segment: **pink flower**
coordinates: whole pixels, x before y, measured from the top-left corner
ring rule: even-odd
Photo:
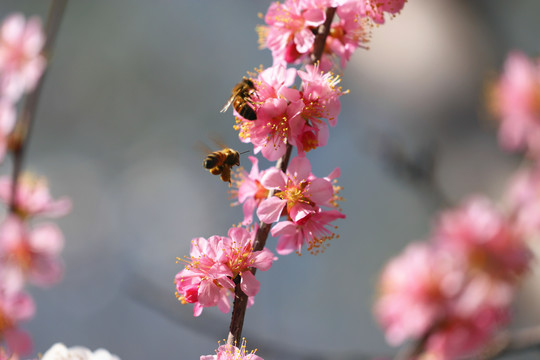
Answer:
[[[381,24],[385,22],[384,14],[385,12],[394,15],[400,12],[403,8],[404,4],[407,0],[361,0],[360,2],[363,8],[363,11],[367,17],[368,16],[376,23]]]
[[[296,69],[287,69],[283,66],[278,65],[264,70],[259,74],[258,79],[253,81],[256,85],[256,91],[252,98],[257,116],[257,120],[251,121],[240,118],[236,119],[238,123],[235,127],[239,132],[240,141],[251,142],[254,146],[254,153],[262,152],[265,158],[273,162],[284,154],[286,149],[285,145],[290,139],[290,122],[300,115],[303,105],[299,91],[288,87],[294,83],[296,75]]]
[[[243,228],[231,228],[227,237],[213,236],[208,239],[200,238],[193,239],[191,249],[189,261],[178,259],[187,262],[185,269],[178,273],[175,279],[179,300],[183,303],[195,303],[194,315],[199,316],[204,307],[217,306],[223,312],[228,312],[230,308],[230,295],[234,294],[235,281],[239,281],[241,290],[250,297],[254,297],[259,292],[260,284],[249,269],[256,268],[264,272],[271,267],[274,257],[270,250],[253,251],[252,247],[256,230],[249,232]]]
[[[50,195],[46,180],[43,178],[39,178],[27,173],[20,177],[18,184],[15,204],[17,215],[24,219],[36,215],[45,215],[51,217],[58,217],[63,216],[71,210],[71,202],[68,198],[64,197],[58,200],[53,200]],[[9,204],[11,200],[12,192],[12,183],[9,177],[4,176],[0,178],[0,199]]]
[[[315,38],[314,29],[323,24],[326,18],[324,4],[320,4],[316,1],[286,0],[284,3],[275,2],[271,4],[265,16],[265,21],[267,25],[258,27],[260,47],[266,47],[271,50],[275,64],[295,63],[311,51]]]
[[[508,57],[504,66],[504,71],[492,92],[491,104],[494,111],[500,118],[501,123],[499,138],[503,147],[511,150],[524,149],[536,155],[540,154],[540,65],[538,61],[533,62],[520,52],[513,52]]]
[[[258,159],[253,156],[248,157],[252,163],[252,167],[249,175],[244,169],[239,169],[234,177],[233,184],[237,189],[230,191],[233,197],[239,200],[232,205],[243,204],[244,219],[242,223],[245,227],[251,224],[253,220],[253,212],[263,200],[267,198],[269,191],[259,182],[266,171],[259,171],[258,164]]]
[[[474,352],[486,345],[500,327],[500,326],[508,321],[508,309],[491,308],[487,307],[482,309],[475,313],[465,317],[454,317],[442,323],[437,327],[437,331],[432,334],[427,341],[424,354],[425,358],[431,358],[439,360],[450,360],[462,357],[465,355],[473,355]]]
[[[246,345],[244,341],[240,348],[232,345],[224,345],[220,346],[216,352],[216,355],[209,355],[201,356],[199,360],[264,360],[260,357],[256,355],[254,350],[246,354]]]
[[[276,190],[275,196],[262,201],[257,210],[257,214],[260,220],[266,223],[272,223],[278,221],[284,209],[293,222],[297,222],[303,218],[318,211],[318,207],[323,206],[331,206],[331,202],[334,192],[331,182],[328,179],[316,178],[311,174],[311,166],[308,158],[298,157],[294,157],[291,161],[285,175],[281,170],[274,168],[268,169],[261,180],[262,185],[267,188]]]
[[[477,274],[471,274],[463,262],[451,252],[427,243],[415,243],[408,246],[404,253],[389,262],[383,271],[379,285],[379,295],[375,307],[375,314],[385,331],[387,341],[393,345],[397,345],[408,339],[417,339],[428,335],[424,351],[438,359],[453,359],[468,354],[484,345],[491,337],[508,319],[509,303],[506,299],[508,295],[495,292],[490,288],[491,280]]]
[[[35,310],[35,306],[31,297],[25,293],[21,292],[7,292],[0,288],[0,338],[4,340],[10,350],[18,354],[25,354],[31,351],[32,347],[32,341],[29,335],[24,331],[17,328],[18,322],[26,320],[34,316]]]
[[[448,211],[442,214],[437,225],[434,236],[437,244],[452,251],[456,257],[460,257],[471,271],[478,271],[489,274],[493,278],[507,282],[514,282],[528,270],[531,254],[522,237],[513,227],[509,220],[494,207],[487,198],[477,197],[469,200],[458,209]]]
[[[420,337],[435,323],[445,318],[447,309],[447,300],[458,295],[463,286],[464,279],[463,274],[459,266],[449,254],[437,250],[425,243],[413,243],[407,247],[403,253],[389,262],[383,270],[379,283],[379,295],[375,307],[375,314],[385,331],[387,341],[393,345],[398,345],[407,339]]]
[[[34,88],[42,74],[46,65],[46,60],[41,54],[42,49],[45,42],[45,38],[39,18],[33,17],[26,21],[23,15],[18,13],[11,15],[5,19],[0,28],[0,94],[7,97],[13,101],[17,101],[24,92],[28,92]]]
[[[287,221],[278,222],[271,230],[271,235],[275,237],[279,236],[276,250],[278,254],[285,255],[295,251],[300,254],[302,246],[307,243],[307,250],[313,254],[317,254],[325,249],[328,241],[336,237],[334,230],[336,226],[330,224],[337,219],[347,217],[337,210],[323,211],[319,209],[317,213],[310,214],[297,222]]]
[[[339,17],[339,21],[332,23],[331,29],[326,41],[326,51],[321,62],[323,71],[330,69],[330,65],[323,65],[327,63],[331,64],[331,60],[327,58],[331,55],[337,56],[340,60],[341,67],[345,68],[352,55],[358,47],[367,49],[367,44],[369,40],[369,23],[365,17],[363,3],[360,1],[350,1],[338,7],[336,13]]]
[[[291,144],[297,147],[299,155],[302,155],[308,151],[327,144],[329,134],[327,124],[320,119],[327,119],[331,127],[337,125],[337,117],[340,111],[340,104],[339,97],[345,93],[340,88],[336,86],[340,81],[339,76],[335,76],[331,73],[326,73],[319,70],[319,66],[306,65],[306,71],[298,71],[298,75],[302,80],[302,91],[301,93],[304,106],[300,117],[296,117],[290,121],[291,131]]]
[[[32,229],[27,228],[25,224],[17,217],[11,216],[6,219],[0,227],[0,260],[8,270],[12,278],[9,283],[17,290],[21,289],[26,278],[33,283],[40,286],[49,286],[58,282],[62,276],[63,268],[59,255],[63,247],[63,237],[61,231],[53,224],[41,224]]]

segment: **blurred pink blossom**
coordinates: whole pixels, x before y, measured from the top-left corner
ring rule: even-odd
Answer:
[[[0,287],[0,320],[0,337],[6,344],[10,351],[22,355],[29,353],[32,349],[32,341],[29,334],[17,327],[19,322],[30,319],[35,314],[35,306],[31,297],[23,292],[8,292]]]
[[[380,277],[378,298],[375,307],[375,314],[385,332],[387,341],[393,345],[402,344],[406,339],[419,338],[424,334],[435,324],[445,318],[449,300],[457,296],[461,290],[465,281],[463,272],[458,263],[448,253],[439,251],[426,243],[412,243],[405,249],[403,253],[390,261],[385,267]]]
[[[41,52],[45,42],[45,38],[40,19],[35,16],[26,20],[22,14],[17,13],[9,16],[5,19],[0,28],[0,94],[4,97],[6,97],[13,101],[17,101],[24,92],[31,91],[36,85],[44,70],[47,62]]]
[[[242,291],[250,297],[254,297],[259,291],[260,283],[251,272],[249,268],[256,268],[262,271],[268,270],[271,266],[275,256],[266,248],[261,251],[253,251],[252,247],[256,230],[249,232],[245,229],[232,227],[229,231],[229,237],[213,236],[207,239],[201,238],[196,238],[192,240],[190,256],[189,260],[178,259],[187,263],[184,269],[177,274],[175,280],[179,298],[182,303],[195,303],[194,315],[199,316],[204,307],[218,306],[221,311],[227,313],[230,308],[230,295],[234,294],[235,282],[239,280]]]
[[[438,245],[447,249],[462,260],[471,271],[480,271],[498,280],[514,283],[518,277],[524,274],[528,270],[531,258],[531,253],[522,236],[513,226],[512,222],[493,205],[488,198],[481,197],[473,197],[457,208],[444,212],[440,217],[435,229],[434,238]]]
[[[501,123],[499,133],[500,143],[506,148],[512,150],[526,150],[535,155],[540,155],[540,60],[530,60],[526,55],[519,52],[512,52],[508,57],[505,63],[503,72],[491,93],[491,107],[500,119]]]
[[[15,216],[9,216],[0,226],[0,260],[4,268],[6,268],[10,275],[9,284],[17,290],[21,290],[24,284],[24,280],[28,279],[31,283],[41,286],[49,286],[55,284],[61,279],[63,272],[63,266],[59,256],[62,249],[64,240],[60,230],[55,224],[40,224],[33,228],[28,228],[29,225],[25,223]]]
[[[23,219],[37,215],[44,215],[50,217],[61,217],[68,213],[71,209],[71,202],[68,197],[63,197],[58,200],[53,200],[50,195],[46,179],[41,177],[37,177],[29,173],[25,173],[19,178],[16,197],[15,206],[16,213]],[[10,204],[12,193],[12,182],[9,177],[4,176],[0,178],[0,198],[5,204]]]

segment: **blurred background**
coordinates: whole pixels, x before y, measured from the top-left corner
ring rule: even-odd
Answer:
[[[208,308],[195,320],[191,305],[182,305],[175,299],[173,278],[182,267],[174,258],[188,255],[191,238],[225,234],[231,225],[242,220],[241,207],[230,208],[226,186],[200,166],[205,154],[198,149],[200,142],[213,146],[211,138],[218,134],[226,144],[240,151],[252,149],[238,140],[232,113],[219,114],[233,87],[253,67],[271,65],[270,51],[258,49],[255,28],[271,1],[227,0],[216,1],[118,0],[114,1],[73,1],[68,4],[43,92],[27,160],[27,169],[49,177],[53,196],[69,195],[75,204],[72,214],[58,221],[65,234],[65,280],[50,290],[30,288],[37,303],[37,315],[23,326],[33,334],[36,352],[43,352],[56,342],[95,348],[104,347],[124,360],[167,359],[197,359],[204,354],[213,354],[219,340],[227,337],[230,315]],[[410,0],[400,15],[373,30],[370,51],[358,50],[343,73],[343,87],[351,92],[342,98],[342,110],[337,128],[331,129],[329,145],[309,153],[315,175],[323,176],[340,166],[346,219],[338,222],[340,235],[322,255],[281,256],[270,271],[256,273],[262,284],[254,306],[247,311],[243,336],[263,359],[360,359],[367,355],[393,354],[371,313],[379,270],[410,242],[426,237],[437,212],[448,201],[456,203],[472,193],[483,192],[497,199],[519,164],[519,157],[503,152],[497,144],[496,127],[484,109],[485,83],[499,72],[507,52],[516,48],[536,57],[540,49],[540,2],[533,0]],[[539,295],[534,284],[528,287],[516,309],[515,328],[540,322]],[[49,1],[1,0],[0,18],[14,11],[46,17]],[[268,247],[275,251],[275,240],[269,238]]]

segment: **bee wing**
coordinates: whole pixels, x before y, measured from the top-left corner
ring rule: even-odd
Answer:
[[[209,139],[211,139],[214,144],[218,146],[221,150],[229,148],[223,138],[217,133],[210,133],[212,134],[208,134]]]
[[[220,111],[222,113],[226,111],[227,111],[227,110],[233,102],[234,100],[234,96],[231,96],[227,103],[226,103]]]

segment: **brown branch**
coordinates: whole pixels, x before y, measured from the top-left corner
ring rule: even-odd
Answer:
[[[46,67],[34,90],[26,95],[20,114],[14,129],[10,137],[10,148],[13,159],[13,167],[11,197],[9,207],[10,213],[16,213],[16,198],[18,181],[23,168],[23,164],[28,147],[31,133],[40,97],[47,72]],[[52,50],[56,41],[61,21],[67,4],[67,0],[52,0],[49,10],[49,12],[45,27],[45,33],[46,39],[42,53],[48,65],[52,56]]]
[[[235,295],[232,314],[227,343],[233,345],[241,343],[241,338],[248,297],[243,292],[240,288],[240,284],[236,284]],[[323,54],[327,36],[328,36],[333,18],[337,8],[328,8],[326,11],[326,20],[317,30],[317,34],[314,43],[314,49],[310,59],[312,64],[319,62]],[[260,251],[264,249],[271,225],[261,222],[256,234],[254,244],[253,251]],[[285,172],[287,169],[292,150],[292,145],[287,144],[285,153],[277,162],[275,166]],[[268,199],[274,195],[273,190],[268,193]],[[252,273],[256,274],[256,269],[252,269]]]

